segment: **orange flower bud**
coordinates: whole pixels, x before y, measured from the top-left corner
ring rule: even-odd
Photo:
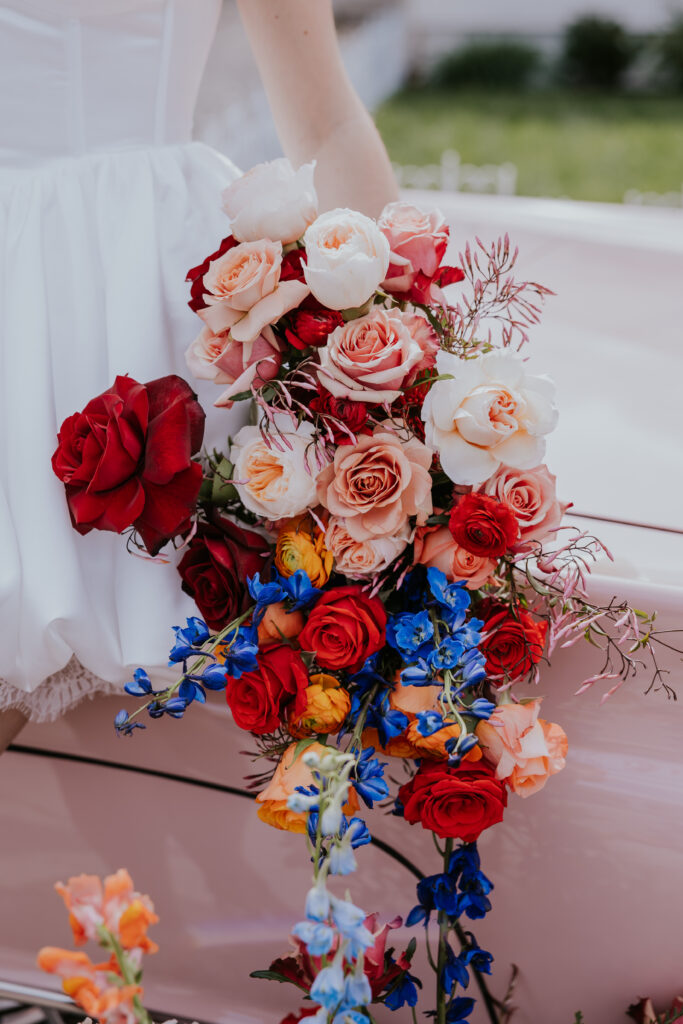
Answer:
[[[304,692],[306,699],[306,708],[299,718],[293,720],[289,723],[291,734],[298,738],[314,734],[333,734],[339,731],[350,709],[351,703],[348,693],[334,676],[323,673],[310,676],[310,684]]]

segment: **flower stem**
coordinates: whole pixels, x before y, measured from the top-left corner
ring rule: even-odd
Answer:
[[[139,974],[130,962],[117,937],[102,924],[97,928],[101,944],[113,953],[120,970],[123,982],[127,985],[139,985]],[[139,1024],[152,1024],[151,1018],[142,1004],[139,996],[135,995],[132,1000],[136,1018]]]
[[[439,939],[437,965],[436,994],[436,1024],[446,1024],[447,994],[442,983],[442,975],[446,960],[447,939],[450,928],[450,923],[447,913],[442,910],[438,913]],[[443,856],[444,872],[447,872],[453,847],[453,840],[449,837],[446,841]]]

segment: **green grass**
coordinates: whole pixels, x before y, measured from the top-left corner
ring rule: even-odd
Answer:
[[[626,190],[665,192],[679,190],[683,181],[683,97],[593,95],[567,92],[506,94],[472,91],[425,89],[402,91],[383,104],[375,118],[392,160],[400,164],[437,164],[444,149],[455,148],[464,162],[476,164],[512,162],[518,167],[517,191],[520,195],[562,197],[601,201],[622,201]]]

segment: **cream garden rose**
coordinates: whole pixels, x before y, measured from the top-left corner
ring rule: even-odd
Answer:
[[[296,516],[316,504],[316,472],[312,445],[313,427],[310,423],[301,423],[296,430],[288,416],[275,415],[275,424],[280,433],[278,437],[278,447],[267,445],[258,426],[245,426],[235,436],[230,452],[230,461],[234,464],[233,483],[245,507],[254,513],[269,520],[276,520]]]
[[[322,214],[306,230],[304,238],[307,260],[304,266],[304,275],[312,293],[319,302],[330,309],[339,310],[361,307],[371,297],[385,277],[389,264],[389,243],[374,221],[361,213],[341,208]]]
[[[332,516],[329,521],[325,537],[326,548],[333,554],[336,570],[351,579],[362,579],[370,575],[375,575],[389,566],[402,552],[409,542],[412,532],[406,520],[395,533],[391,535],[361,540],[357,540],[349,534],[344,517]]]
[[[223,192],[223,208],[230,219],[232,235],[240,242],[249,242],[267,239],[288,244],[299,239],[318,215],[318,202],[314,182],[315,163],[303,164],[296,172],[288,159],[282,158],[269,162],[260,164],[230,184]]]
[[[545,453],[545,435],[553,430],[557,422],[554,384],[548,377],[528,375],[521,358],[511,351],[494,351],[473,360],[463,360],[448,352],[440,351],[436,359],[436,371],[451,378],[437,381],[428,394],[422,409],[427,444],[438,450],[442,467],[451,480],[460,485],[479,485],[493,475],[501,464],[527,469],[538,465]]]

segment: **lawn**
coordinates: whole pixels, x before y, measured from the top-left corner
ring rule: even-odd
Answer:
[[[399,164],[437,164],[444,149],[455,148],[464,162],[477,164],[513,162],[518,168],[517,192],[521,195],[567,197],[589,200],[621,202],[627,189],[662,193],[680,190],[683,183],[683,97],[592,95],[572,93],[501,93],[424,89],[397,93],[376,112],[376,121],[392,159]]]

